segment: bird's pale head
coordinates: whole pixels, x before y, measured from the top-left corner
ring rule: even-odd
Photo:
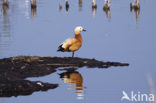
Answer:
[[[75,31],[75,35],[77,35],[81,33],[82,31],[86,31],[83,27],[79,26],[77,26],[74,31]]]

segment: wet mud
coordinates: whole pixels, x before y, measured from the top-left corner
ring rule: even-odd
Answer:
[[[75,68],[85,67],[92,68],[108,68],[112,66],[129,66],[129,64],[128,63],[112,62],[107,62],[99,61],[95,59],[80,58],[74,57],[76,58],[66,57],[49,57],[29,56],[17,56],[19,57],[15,57],[0,59],[0,97],[7,97],[23,95],[29,95],[36,91],[46,91],[50,89],[54,89],[58,87],[58,84],[46,83],[44,83],[40,81],[33,81],[25,80],[26,78],[31,77],[39,77],[43,76],[48,75],[57,71],[57,69],[63,68],[64,69],[65,68],[69,70]]]

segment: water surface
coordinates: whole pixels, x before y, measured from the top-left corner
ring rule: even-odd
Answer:
[[[144,93],[151,93],[151,89],[148,80],[148,75],[150,75],[155,88],[156,82],[156,63],[155,65],[156,57],[156,46],[155,48],[156,40],[156,11],[155,0],[141,0],[140,2],[141,8],[139,13],[131,12],[129,5],[132,0],[111,0],[111,8],[108,17],[106,12],[103,11],[104,1],[97,0],[97,10],[92,13],[91,4],[91,0],[82,0],[82,4],[78,1],[69,1],[70,7],[67,12],[65,8],[65,0],[37,0],[37,6],[36,10],[31,10],[30,4],[30,0],[9,0],[9,8],[4,8],[1,4],[0,21],[0,58],[4,58],[9,57],[22,55],[31,56],[58,56],[65,57],[71,56],[71,53],[62,53],[56,52],[57,48],[61,42],[63,42],[66,38],[74,36],[74,28],[79,25],[83,26],[88,31],[82,33],[83,39],[83,45],[81,49],[75,53],[75,56],[87,58],[95,58],[99,60],[106,61],[125,62],[131,65],[128,67],[113,67],[106,69],[99,69],[97,68],[93,69],[81,68],[77,70],[78,74],[82,76],[83,81],[81,84],[81,93],[78,95],[76,88],[75,83],[69,83],[64,81],[58,74],[68,71],[58,71],[53,74],[38,78],[27,78],[30,80],[38,80],[51,83],[58,83],[59,87],[55,89],[44,92],[36,92],[28,96],[22,96],[7,98],[1,98],[0,101],[4,103],[8,103],[12,102],[17,103],[42,103],[44,102],[49,103],[53,102],[58,103],[64,102],[68,103],[79,102],[86,102],[90,103],[101,102],[107,102],[112,103],[117,102],[121,102],[122,92],[123,90],[129,93],[132,91]],[[60,2],[63,6],[62,10],[59,10],[59,4]],[[72,84],[74,89],[69,89]]]

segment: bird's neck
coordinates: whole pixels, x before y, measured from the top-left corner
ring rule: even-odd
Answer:
[[[82,38],[81,34],[77,34],[76,36],[75,34],[75,38],[78,40],[82,42]]]

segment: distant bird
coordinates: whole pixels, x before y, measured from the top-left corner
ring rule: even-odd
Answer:
[[[68,83],[69,84],[68,87],[69,90],[76,90],[77,98],[78,99],[84,99],[84,95],[83,90],[84,89],[83,84],[83,78],[79,72],[75,71],[69,71],[59,74],[60,75],[60,79],[61,77],[64,83]]]
[[[65,0],[65,5],[67,13],[69,9],[69,5],[68,0]]]
[[[105,2],[106,2],[103,8],[104,11],[109,10],[110,10],[110,2],[111,4],[110,0],[106,0]]]
[[[97,7],[96,0],[92,0],[92,9],[96,9]]]
[[[75,71],[71,72],[65,72],[60,74],[60,77],[63,79],[64,83],[75,83],[76,85],[75,84],[76,88],[74,89],[78,90],[82,90],[83,88],[82,83],[83,85],[83,78],[79,72]]]
[[[80,26],[77,26],[75,29],[75,37],[73,38],[69,38],[66,40],[59,46],[57,51],[66,52],[72,52],[72,57],[74,57],[74,52],[76,51],[81,47],[82,43],[82,37],[80,33],[83,31],[87,31]]]
[[[135,0],[135,2],[133,4],[131,1],[130,5],[131,11],[132,9],[136,10],[140,9],[140,5],[139,0]]]

